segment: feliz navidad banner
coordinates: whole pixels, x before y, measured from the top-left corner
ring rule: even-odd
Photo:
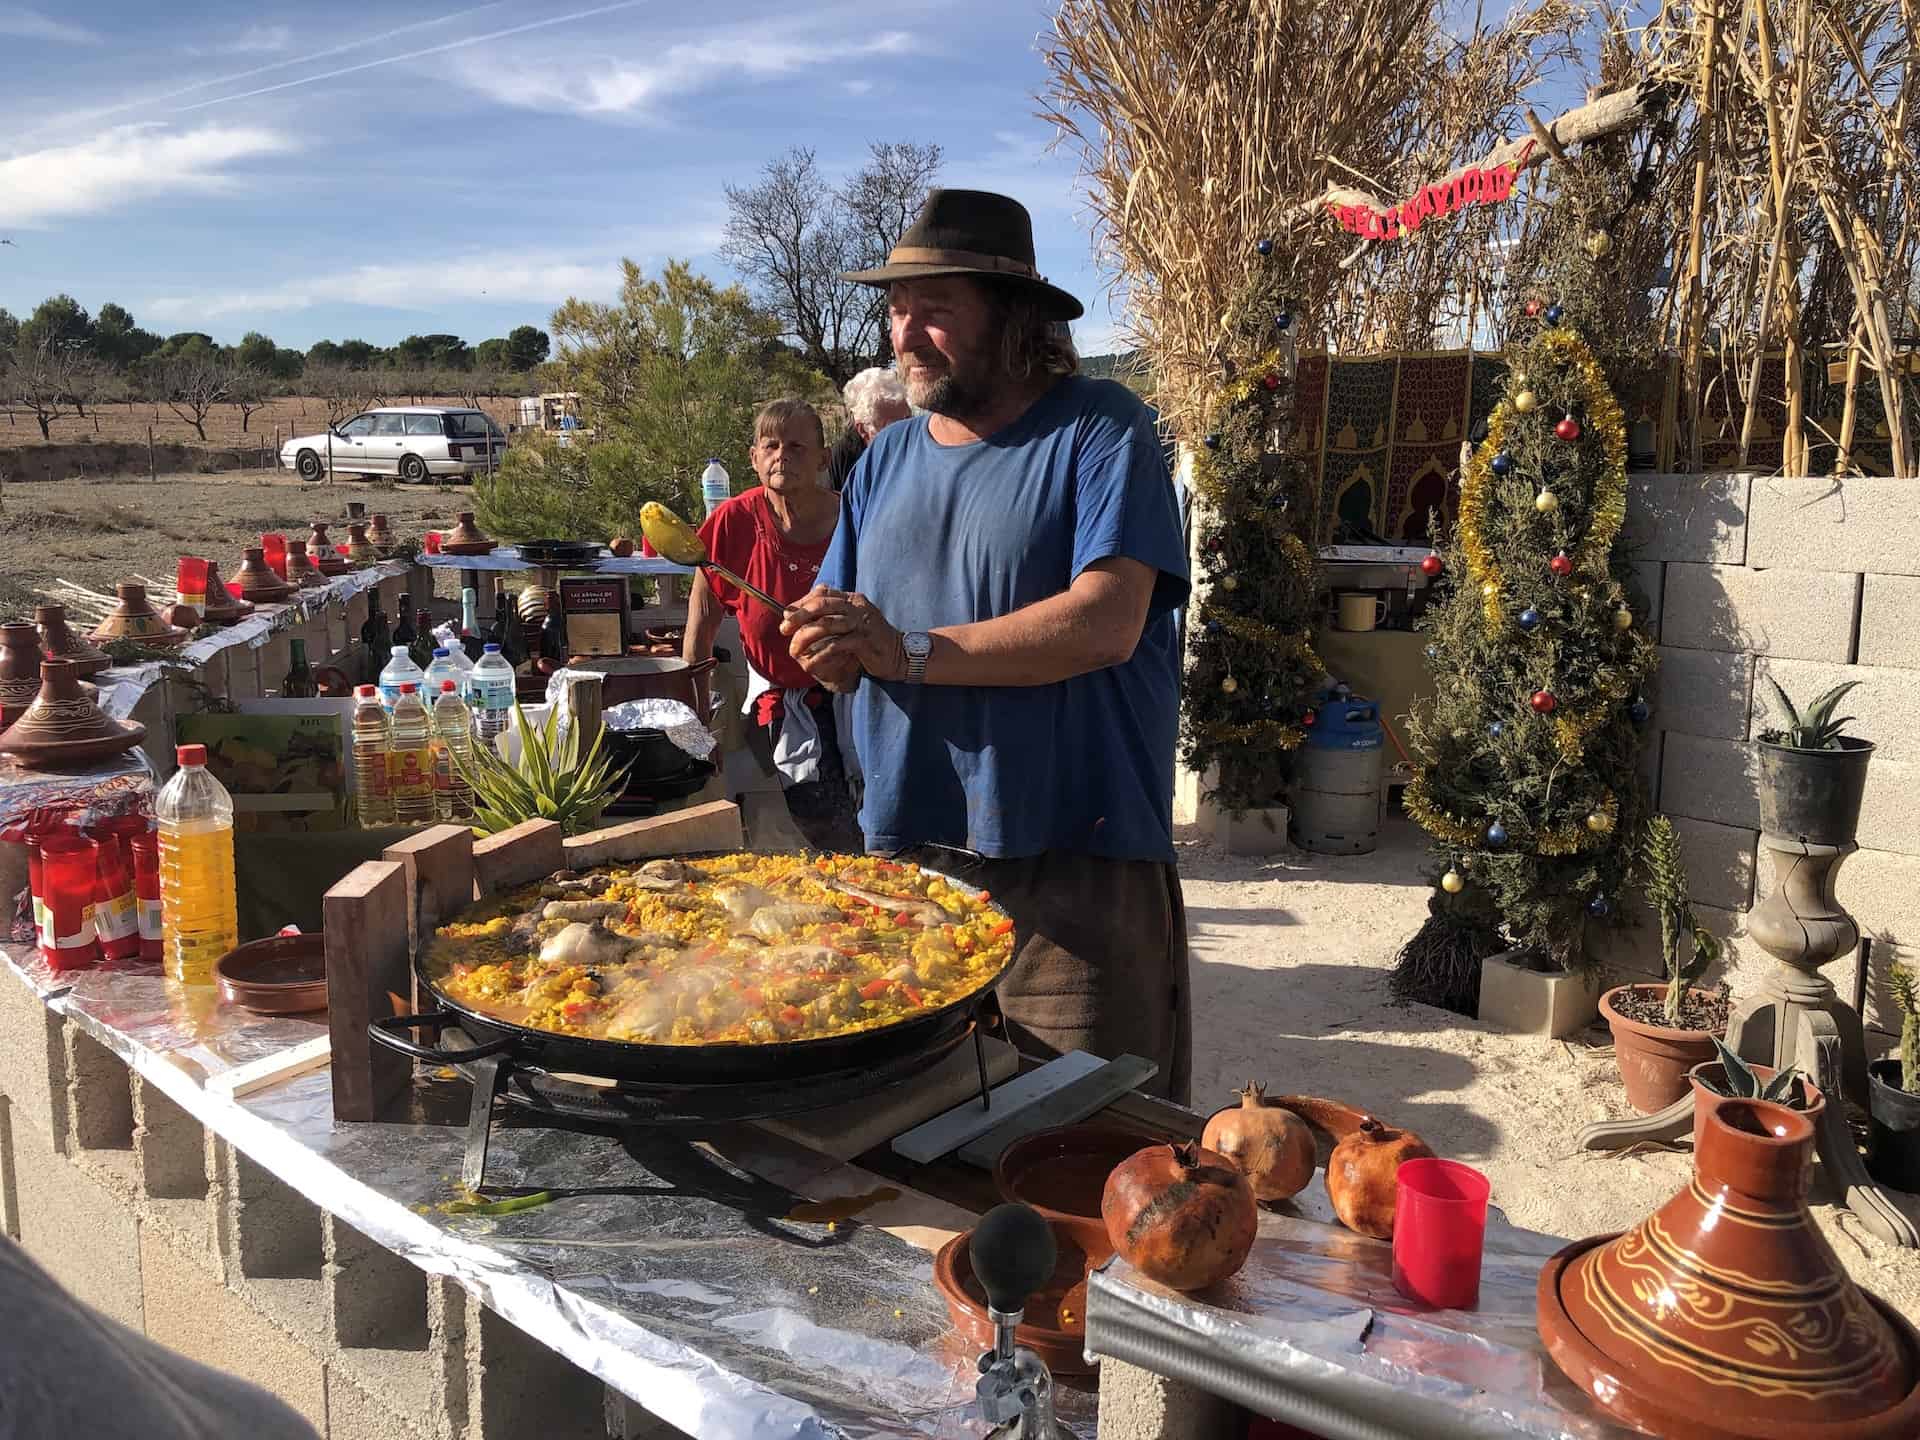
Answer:
[[[1423,187],[1415,196],[1385,211],[1368,206],[1328,204],[1327,208],[1348,232],[1371,240],[1395,240],[1414,233],[1429,219],[1451,215],[1471,205],[1501,203],[1510,197],[1515,182],[1534,145],[1530,140],[1511,164],[1488,167],[1470,167],[1437,183]]]

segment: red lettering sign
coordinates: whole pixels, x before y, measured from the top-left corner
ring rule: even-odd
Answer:
[[[1529,141],[1512,164],[1485,169],[1472,166],[1443,183],[1427,185],[1409,199],[1383,212],[1370,206],[1328,205],[1327,209],[1345,231],[1373,240],[1389,240],[1415,234],[1428,219],[1449,216],[1470,205],[1502,203],[1510,197],[1518,174],[1532,150],[1534,141]]]

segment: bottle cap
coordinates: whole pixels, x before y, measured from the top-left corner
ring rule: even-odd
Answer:
[[[500,653],[501,649],[500,645],[496,643],[487,643],[484,647],[484,653],[493,654]]]
[[[448,658],[450,653],[447,647],[442,646],[440,647],[435,647],[432,653],[436,659],[443,658]]]
[[[391,647],[391,654],[397,657],[407,655],[409,652],[408,647],[401,645],[395,645]]]
[[[457,688],[455,682],[451,680],[443,680],[440,686],[441,692],[445,694],[454,692]]]
[[[412,694],[417,691],[417,685],[411,682],[405,682],[398,687],[399,693],[403,695]]]
[[[176,747],[176,762],[181,766],[205,766],[207,758],[207,752],[204,744],[186,744]]]
[[[370,684],[363,684],[356,687],[355,692],[356,697],[362,699],[371,699],[377,695],[377,686]]]

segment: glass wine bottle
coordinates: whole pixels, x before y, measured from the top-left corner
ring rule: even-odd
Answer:
[[[291,659],[290,667],[280,685],[279,697],[283,699],[301,699],[318,697],[317,684],[307,656],[304,639],[295,638],[290,641]]]

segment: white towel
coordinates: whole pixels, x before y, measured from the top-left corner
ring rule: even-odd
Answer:
[[[784,718],[773,751],[773,762],[784,788],[819,780],[822,751],[819,725],[807,700],[812,687],[780,690]],[[831,694],[844,771],[857,792],[861,776],[852,740],[851,694]],[[758,696],[777,687],[748,665],[746,693],[741,713],[750,716],[756,713]]]

